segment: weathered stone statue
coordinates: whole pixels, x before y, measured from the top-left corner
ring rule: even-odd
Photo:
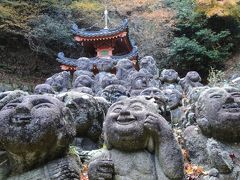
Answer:
[[[199,73],[195,71],[191,71],[187,73],[185,77],[180,80],[179,83],[180,84],[182,88],[185,93],[186,94],[191,91],[192,88],[195,87],[199,87],[204,86],[200,83],[201,79],[201,78],[199,74],[197,74]]]
[[[161,88],[164,90],[165,89],[176,89],[180,91],[181,92],[182,92],[182,88],[181,87],[178,83],[180,79],[177,72],[173,69],[165,69],[161,72],[160,79],[162,84]]]
[[[167,101],[168,100],[166,96],[165,96],[163,91],[158,88],[152,87],[151,87],[144,89],[140,94],[140,96],[146,96],[144,97],[148,100],[151,100],[152,102],[157,103],[160,110],[161,111],[160,114],[166,118],[164,119],[168,118],[167,115],[166,109]]]
[[[8,103],[13,100],[19,97],[28,95],[28,93],[20,90],[13,90],[15,91],[11,91],[1,92],[0,95],[0,110]]]
[[[123,80],[126,81],[129,76],[131,76],[132,73],[136,72],[136,69],[134,67],[132,62],[128,59],[122,59],[119,61],[118,62],[116,66],[117,72],[116,71],[116,76],[119,80]]]
[[[110,102],[110,103],[114,103],[118,101],[119,99],[120,98],[124,96],[125,97],[129,97],[128,91],[127,90],[124,86],[115,84],[114,85],[110,85],[108,86],[102,91],[100,96],[104,98]]]
[[[104,141],[107,148],[94,160],[89,165],[89,169],[88,173],[90,180],[101,179],[119,179],[123,180],[130,179],[168,180],[169,179],[179,180],[183,179],[183,163],[181,151],[176,141],[171,128],[162,116],[158,115],[156,105],[142,97],[136,97],[119,101],[111,106],[104,121]]]
[[[130,96],[136,96],[140,95],[141,92],[145,89],[149,87],[150,78],[147,74],[139,72],[136,72],[132,74],[129,78],[131,83]]]
[[[72,81],[74,82],[78,76],[85,75],[89,76],[90,78],[94,79],[95,76],[94,76],[93,72],[92,72],[85,70],[76,70],[73,74],[73,80]]]
[[[34,94],[55,94],[53,87],[48,84],[39,84],[35,87],[34,92]]]
[[[106,59],[100,58],[102,59],[95,60],[94,64],[96,65],[97,69],[101,72],[110,72],[115,65],[114,64],[114,60],[112,59]]]
[[[73,88],[84,87],[93,88],[94,82],[94,80],[90,77],[86,75],[81,75],[77,77],[73,83]]]
[[[78,70],[91,71],[93,67],[92,66],[90,59],[85,57],[80,57],[77,61],[77,68]]]
[[[103,89],[110,85],[115,84],[120,84],[121,83],[120,80],[117,79],[116,75],[108,73],[109,74],[107,74],[103,77],[101,81],[101,85],[102,89]]]
[[[216,177],[218,179],[222,179],[235,180],[240,178],[240,168],[238,163],[240,155],[240,109],[239,102],[240,92],[231,93],[227,91],[223,88],[213,87],[215,88],[210,88],[202,92],[196,104],[196,112],[197,122],[198,126],[189,126],[184,132],[184,137],[186,141],[186,145],[189,151],[191,161],[199,165],[203,166],[207,169],[215,168],[217,170]]]
[[[181,107],[182,103],[182,94],[176,89],[166,89],[162,91],[164,92],[164,94],[168,99],[167,104],[167,108],[169,112],[170,110],[171,117],[171,121],[172,125],[181,125],[184,120],[185,116],[183,108]]]
[[[68,90],[70,82],[70,73],[66,71],[65,71],[55,74],[46,80],[45,84],[48,84],[53,87],[54,91],[59,92],[64,92]]]
[[[152,56],[147,56],[143,57],[140,61],[140,70],[146,71],[150,73],[152,76],[157,77],[158,77],[159,73],[158,74],[158,69],[156,65],[156,62]]]
[[[74,144],[80,148],[80,149],[87,150],[97,149],[99,145],[100,136],[102,132],[102,126],[104,118],[104,110],[99,104],[97,100],[92,96],[84,93],[80,93],[72,91],[66,93],[62,93],[58,95],[58,98],[64,102],[65,104],[70,110],[73,116],[74,121],[76,125],[76,137],[74,141]]]
[[[65,155],[67,154],[69,145],[75,135],[75,126],[69,109],[64,106],[64,104],[54,97],[42,95],[28,95],[16,99],[4,106],[0,112],[0,141],[6,151],[8,161],[2,161],[0,168],[1,172],[6,172],[5,176],[12,177],[9,179],[19,179],[23,180],[28,179],[79,179],[79,165],[75,159]],[[1,176],[0,179],[4,179],[4,173]]]

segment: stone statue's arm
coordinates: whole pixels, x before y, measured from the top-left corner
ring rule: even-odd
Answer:
[[[150,114],[145,121],[145,126],[150,132],[153,138],[154,142],[155,150],[155,154],[157,162],[162,169],[164,174],[170,179],[173,180],[182,180],[184,176],[183,168],[183,159],[181,151],[179,146],[175,138],[172,130],[169,124],[168,123],[162,116]]]

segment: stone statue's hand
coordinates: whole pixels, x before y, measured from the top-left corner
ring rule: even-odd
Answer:
[[[89,165],[89,167],[88,176],[90,180],[111,180],[113,179],[114,169],[114,165],[112,161],[113,160],[108,160],[99,159],[92,161]]]
[[[160,131],[161,121],[161,116],[150,113],[147,116],[147,117],[144,122],[144,125],[146,129],[153,133],[158,133]]]
[[[168,123],[161,115],[149,113],[146,118],[144,124],[145,128],[152,133],[156,134],[157,133],[159,135],[165,134],[166,132],[171,131],[171,128]]]

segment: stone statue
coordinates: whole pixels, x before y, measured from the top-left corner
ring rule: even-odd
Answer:
[[[102,130],[102,126],[104,118],[104,111],[100,106],[97,100],[92,96],[88,94],[75,92],[73,91],[69,91],[71,92],[62,93],[58,95],[58,98],[65,103],[65,104],[70,110],[73,116],[74,121],[76,125],[76,136],[74,144],[81,149],[86,150],[98,149],[100,137]]]
[[[82,75],[86,75],[93,79],[95,78],[94,74],[92,74],[94,73],[86,70],[76,70],[73,74],[73,80],[72,81],[74,82],[78,76]]]
[[[1,172],[6,172],[5,176],[10,176],[10,179],[19,179],[23,180],[28,179],[64,179],[66,178],[79,179],[79,174],[80,166],[75,159],[67,156],[68,148],[75,135],[75,128],[71,113],[68,108],[65,107],[64,104],[54,97],[42,95],[28,95],[15,99],[4,106],[0,112],[0,141],[6,152],[8,161],[0,164]],[[0,177],[0,179],[4,179],[4,177]],[[0,175],[3,176],[4,173]]]
[[[114,103],[118,101],[120,99],[118,98],[125,97],[129,97],[128,91],[127,90],[124,86],[115,84],[114,85],[110,85],[108,86],[102,91],[100,96],[104,98],[110,102],[110,103]]]
[[[161,89],[162,87],[163,91],[165,89],[176,89],[180,91],[181,93],[182,91],[182,89],[180,85],[178,85],[178,83],[180,79],[177,72],[173,69],[165,69],[161,72],[160,79],[162,83]]]
[[[217,87],[213,87],[205,90],[202,92],[196,104],[196,110],[197,126],[188,126],[184,132],[184,136],[186,143],[186,147],[188,148],[190,156],[192,162],[202,166],[207,169],[216,168],[218,175],[218,179],[227,179],[232,180],[239,179],[240,169],[236,162],[240,161],[239,160],[240,154],[240,148],[239,144],[240,140],[240,108],[239,103],[240,92],[229,93],[226,89]]]
[[[84,57],[80,57],[77,61],[77,70],[92,71],[92,67],[93,69],[91,62],[89,58]]]
[[[88,76],[86,75],[80,75],[80,77],[79,75],[73,83],[73,88],[84,87],[92,88],[94,84],[94,80]]]
[[[59,92],[64,92],[68,90],[70,82],[70,73],[66,71],[65,71],[55,74],[46,80],[45,84],[48,84],[53,87],[54,91]]]
[[[11,91],[1,92],[0,95],[0,110],[8,103],[13,100],[19,97],[28,95],[28,93],[20,90],[13,90],[15,91]]]
[[[112,59],[106,59],[100,58],[102,59],[95,60],[94,64],[95,64],[98,70],[98,71],[103,72],[110,72],[113,68],[115,66],[114,64],[114,60]]]
[[[181,107],[182,103],[182,94],[176,89],[167,89],[163,90],[165,96],[168,98],[167,103],[167,110],[170,111],[171,117],[171,121],[172,125],[181,125],[184,120],[185,116],[183,107]]]
[[[170,179],[179,180],[183,179],[183,161],[181,151],[176,141],[171,128],[163,117],[158,114],[157,106],[149,101],[145,100],[145,98],[140,96],[140,97],[129,98],[115,103],[110,107],[104,122],[104,141],[107,149],[104,149],[100,155],[90,162],[88,173],[90,180],[101,179],[139,179],[166,180]]]
[[[135,70],[133,63],[128,59],[122,59],[120,60],[119,60],[116,66],[117,71],[116,72],[116,76],[119,80],[123,80],[126,81],[129,76],[131,76],[132,73],[136,72],[136,68]]]
[[[199,87],[204,86],[200,83],[201,79],[201,78],[199,74],[197,74],[199,73],[195,71],[191,71],[187,73],[185,77],[180,80],[179,83],[180,84],[182,88],[186,95],[193,87]]]
[[[144,89],[140,94],[140,96],[146,96],[144,97],[148,100],[154,101],[152,102],[157,103],[160,110],[161,111],[160,114],[167,119],[168,117],[167,118],[167,113],[166,109],[167,101],[168,100],[166,96],[165,96],[163,91],[158,88],[152,87],[151,87]]]
[[[139,72],[136,72],[132,74],[129,78],[131,83],[130,96],[136,96],[140,95],[141,92],[145,89],[149,87],[150,77],[147,76],[147,74]]]
[[[101,85],[102,89],[103,89],[110,85],[115,84],[121,84],[120,80],[117,79],[116,75],[108,73],[107,75],[106,73],[105,77],[104,75],[101,81]]]
[[[34,94],[55,94],[53,87],[48,84],[39,84],[35,87],[34,92]]]
[[[156,65],[156,62],[152,56],[147,56],[143,57],[140,61],[140,70],[144,70],[150,73],[152,76],[157,77],[159,76],[158,69]]]

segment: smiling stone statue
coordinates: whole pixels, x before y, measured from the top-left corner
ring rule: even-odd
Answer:
[[[89,176],[90,180],[99,179],[119,179],[123,180],[128,179],[147,179],[154,180],[183,179],[183,164],[181,152],[172,132],[171,128],[163,117],[157,114],[158,111],[156,105],[147,100],[143,97],[136,97],[122,100],[115,103],[110,107],[104,122],[104,139],[107,149],[103,151],[101,155],[91,162],[89,166]]]
[[[223,88],[215,87],[204,90],[200,95],[196,104],[196,114],[197,122],[198,126],[189,126],[184,132],[184,136],[186,143],[186,147],[188,148],[191,160],[194,163],[205,167],[206,169],[215,168],[213,176],[222,179],[234,180],[240,178],[240,168],[237,162],[238,162],[240,155],[239,145],[240,139],[240,103],[239,99],[240,95],[240,92],[230,88],[225,89]],[[236,159],[232,158],[233,154]]]

